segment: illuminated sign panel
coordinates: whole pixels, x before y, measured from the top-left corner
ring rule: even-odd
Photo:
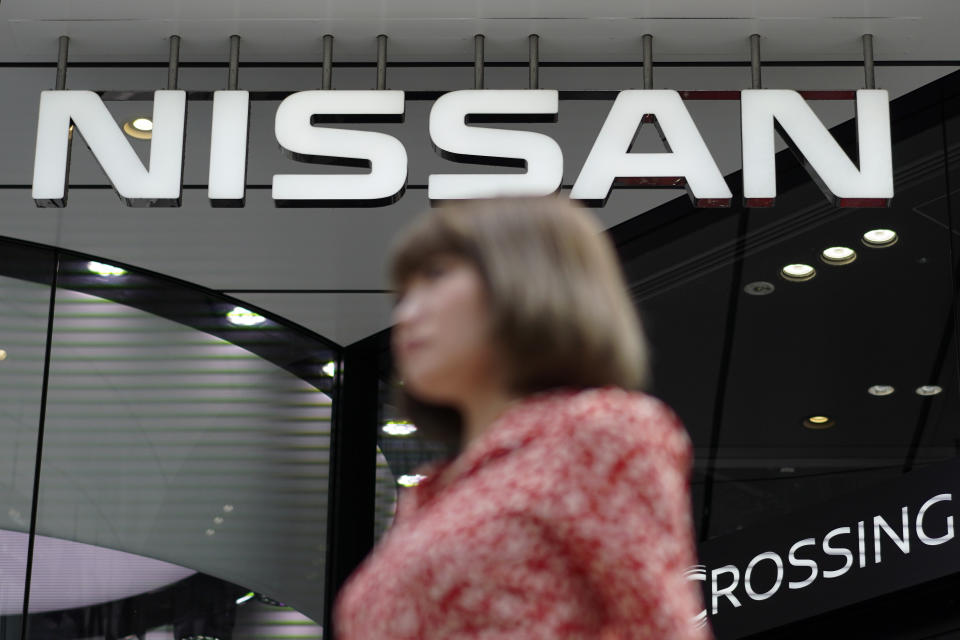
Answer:
[[[393,203],[405,193],[408,170],[407,150],[397,138],[381,132],[336,128],[329,123],[403,121],[406,93],[393,90],[313,90],[288,94],[276,111],[274,133],[283,154],[299,162],[367,168],[368,174],[276,174],[272,180],[272,196],[277,206],[375,206]],[[776,197],[774,131],[778,128],[802,157],[809,172],[830,200],[841,207],[888,206],[893,194],[892,164],[888,92],[881,90],[857,90],[858,163],[849,158],[799,93],[787,90],[745,90],[740,92],[744,200],[747,206],[772,206]],[[97,93],[89,91],[42,91],[34,170],[33,197],[39,207],[66,207],[72,124],[78,129],[124,203],[130,206],[181,206],[186,96],[185,91],[157,91],[154,95],[154,127],[148,168],[144,166]],[[432,201],[504,195],[545,195],[559,190],[563,174],[563,151],[553,138],[538,132],[470,126],[474,122],[562,120],[558,90],[462,90],[443,94],[433,103],[429,119],[429,137],[438,154],[453,161],[524,168],[526,172],[505,174],[434,173],[428,177],[428,194]],[[677,90],[624,90],[617,95],[572,188],[570,196],[602,207],[615,184],[637,187],[685,187],[696,207],[729,207],[733,195]],[[245,91],[215,91],[213,98],[208,196],[213,206],[242,206],[244,202],[251,95]],[[667,150],[663,153],[632,152],[631,147],[643,123],[654,123]]]
[[[697,618],[700,623],[708,617],[719,638],[734,638],[755,633],[928,581],[960,571],[960,541],[956,534],[956,521],[960,513],[960,463],[953,461],[905,474],[899,482],[879,486],[865,494],[851,496],[781,518],[774,524],[761,525],[703,543],[699,551],[701,564],[687,572],[688,579],[702,583],[706,608]]]

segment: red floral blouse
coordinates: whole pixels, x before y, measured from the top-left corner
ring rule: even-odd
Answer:
[[[393,527],[343,587],[334,612],[338,640],[597,639],[708,639],[710,630],[692,621],[704,608],[698,588],[683,575],[696,562],[689,500],[690,440],[674,413],[654,397],[613,387],[580,390],[556,389],[527,396],[501,413],[488,430],[448,466],[436,466],[418,487],[402,490]],[[438,486],[437,474],[445,469],[444,486]]]

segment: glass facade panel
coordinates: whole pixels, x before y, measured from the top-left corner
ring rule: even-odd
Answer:
[[[0,533],[0,640],[20,638],[26,578],[38,439],[41,417],[45,353],[51,290],[55,264],[52,253],[30,251],[15,244],[0,250],[0,261],[8,266],[0,270],[0,498],[2,502]],[[15,277],[29,273],[29,280]]]
[[[323,370],[334,356],[329,347],[314,345],[312,351],[286,327],[250,313],[227,317],[232,305],[197,293],[179,292],[170,282],[61,254],[55,301],[32,565],[30,571],[27,635],[33,639],[98,638],[261,638],[273,635],[319,639],[324,611],[327,496],[333,380]],[[7,514],[0,545],[4,579],[0,594],[0,638],[19,638],[37,457],[50,293],[35,260],[14,277],[0,277],[0,375],[3,412],[0,416]],[[54,254],[43,252],[51,280]]]

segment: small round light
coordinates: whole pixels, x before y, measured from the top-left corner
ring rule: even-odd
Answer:
[[[212,536],[215,534],[215,530],[211,528],[207,528],[209,529],[206,529],[205,534],[208,536]]]
[[[227,313],[227,318],[232,324],[240,326],[255,326],[264,323],[266,318],[259,314],[253,312],[241,307],[234,307],[231,311]]]
[[[856,259],[857,255],[853,249],[846,247],[836,246],[825,249],[821,254],[821,258],[825,263],[833,265],[842,265],[851,263]]]
[[[2,349],[0,349],[0,361],[2,361],[6,359],[8,355],[6,350]]]
[[[775,287],[772,283],[765,281],[756,281],[747,284],[744,288],[744,290],[747,294],[755,296],[763,296],[771,294],[775,291]]]
[[[803,422],[803,426],[809,429],[819,430],[831,428],[831,427],[835,426],[835,421],[827,416],[817,415],[806,418]]]
[[[781,276],[788,281],[799,282],[810,280],[816,275],[816,270],[811,265],[795,263],[784,266],[781,271]]]
[[[322,372],[326,375],[330,377],[334,377],[336,372],[336,362],[331,361],[327,363],[322,367]]]
[[[152,137],[153,123],[150,119],[143,117],[138,117],[124,123],[122,127],[124,132],[131,137],[140,140],[150,140]]]
[[[227,513],[234,511],[234,506],[231,504],[225,504],[223,507],[223,511]]]
[[[404,487],[411,487],[419,485],[427,477],[419,474],[411,474],[409,475],[401,475],[397,480],[397,484]]]
[[[110,265],[95,261],[89,261],[87,264],[88,271],[104,277],[116,277],[124,275],[128,272],[123,269]]]
[[[934,396],[939,394],[942,392],[942,388],[937,385],[925,385],[917,388],[916,390],[916,394],[922,396]]]
[[[874,229],[863,234],[862,241],[866,246],[874,248],[881,248],[888,247],[894,244],[898,241],[898,236],[895,231],[888,229]]]
[[[869,394],[880,397],[887,396],[893,394],[895,390],[893,386],[887,385],[873,385],[867,389]]]
[[[213,518],[213,522],[218,525],[223,523],[224,522],[224,518],[220,516],[217,516]]]
[[[382,431],[388,435],[395,436],[407,436],[417,432],[417,427],[409,422],[397,421],[392,421],[387,423],[382,427]]]

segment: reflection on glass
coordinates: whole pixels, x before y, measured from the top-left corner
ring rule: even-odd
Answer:
[[[37,520],[38,542],[29,601],[28,635],[31,640],[78,638],[260,638],[274,636],[320,639],[324,597],[325,521],[331,407],[330,397],[289,372],[224,339],[111,300],[62,288],[56,296],[47,414]]]
[[[20,637],[20,626],[16,617],[22,613],[36,454],[50,290],[45,284],[0,276],[0,378],[0,639]],[[45,270],[40,266],[36,274],[42,281]],[[52,277],[52,260],[46,267]],[[4,259],[14,259],[8,253]]]

